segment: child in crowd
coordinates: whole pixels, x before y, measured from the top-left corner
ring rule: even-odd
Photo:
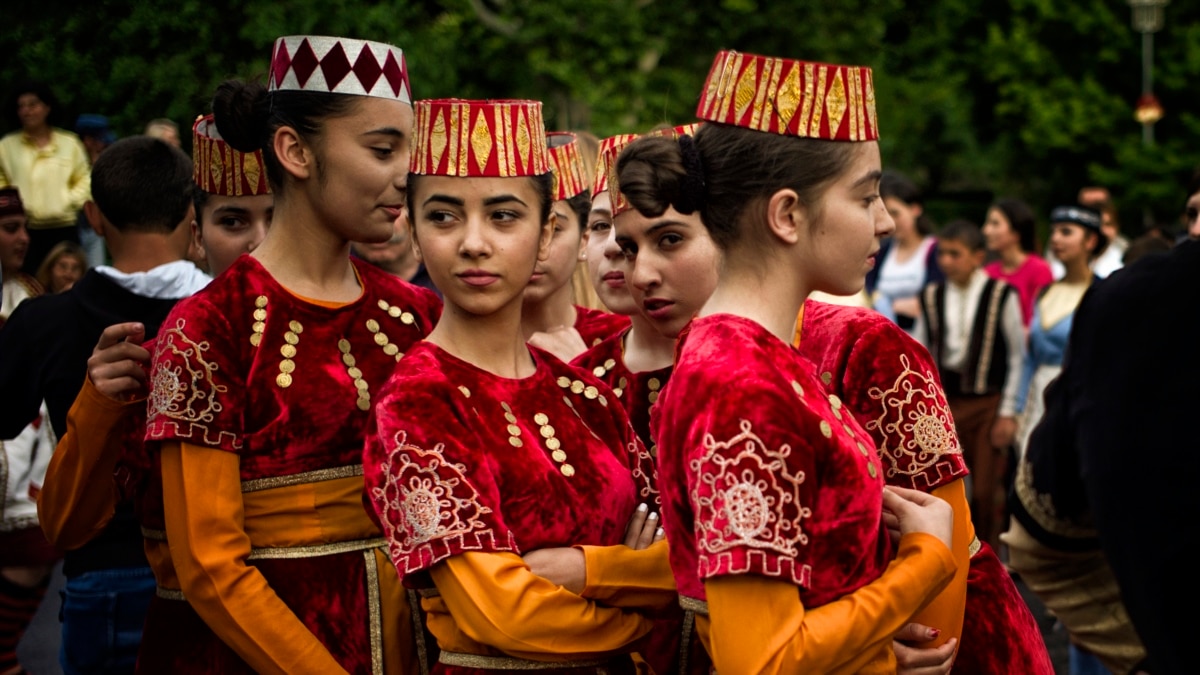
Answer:
[[[1015,401],[1026,347],[1019,297],[1009,284],[989,277],[983,270],[985,247],[983,233],[972,223],[960,219],[947,224],[938,235],[938,261],[947,281],[926,285],[921,297],[922,315],[917,337],[928,347],[938,367],[972,479],[972,513],[978,537],[995,547],[999,533],[1003,530],[1004,494],[1002,487],[1006,458],[1003,451],[1011,444],[1016,429]]]

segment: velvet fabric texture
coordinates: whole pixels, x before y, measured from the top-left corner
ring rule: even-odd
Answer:
[[[635,430],[652,455],[656,455],[656,446],[650,434],[650,411],[670,377],[673,365],[662,369],[632,373],[625,364],[623,356],[624,340],[629,330],[623,330],[597,343],[570,363],[590,372],[610,386],[629,416]]]
[[[655,499],[653,460],[636,435],[612,391],[598,379],[535,348],[530,349],[537,370],[527,378],[511,379],[490,374],[427,341],[412,347],[385,388],[368,425],[364,466],[368,496],[386,537],[393,562],[406,586],[429,587],[428,568],[447,558],[469,551],[522,553],[549,547],[619,544],[636,504]],[[469,673],[473,670],[439,664],[437,672]]]
[[[623,332],[630,327],[630,317],[576,305],[576,318],[574,326],[581,336],[584,342],[589,348],[596,345],[603,340],[615,334]]]
[[[815,364],[823,380],[870,433],[879,450],[888,484],[929,492],[968,474],[936,365],[926,349],[888,319],[871,310],[835,305],[809,300],[804,307],[798,352]],[[1018,672],[1049,675],[1054,672],[1038,625],[1011,579],[990,546],[985,543],[970,561],[962,638],[952,673],[987,675]]]
[[[694,320],[680,337],[674,373],[654,412],[653,433],[660,443],[659,464],[664,523],[670,543],[671,566],[681,595],[705,600],[704,580],[723,575],[755,574],[796,583],[805,607],[819,607],[880,577],[891,555],[881,516],[883,471],[871,440],[838,398],[828,395],[812,365],[791,347],[752,321],[730,315],[714,315]]]
[[[634,373],[627,368],[623,359],[624,339],[629,330],[623,330],[602,341],[572,361],[572,365],[588,371],[609,385],[627,413],[639,438],[653,456],[657,456],[657,447],[650,435],[650,412],[672,372],[673,366],[657,370]],[[682,608],[675,606],[667,617],[655,619],[655,628],[644,641],[644,645],[639,651],[656,673],[662,674],[678,672],[682,661],[680,652],[684,619]]]
[[[242,481],[263,481],[258,489],[273,487],[272,480],[321,470],[339,474],[358,472],[371,397],[379,392],[405,350],[428,334],[440,314],[440,302],[432,292],[409,285],[358,260],[352,260],[364,291],[356,301],[334,309],[306,302],[281,287],[253,257],[244,255],[206,289],[175,306],[158,338],[151,371],[146,437],[149,459],[127,461],[154,475],[159,441],[178,441],[238,453]],[[283,601],[350,672],[370,671],[371,659],[364,552],[254,562]],[[147,634],[148,649],[161,659],[174,658],[169,667],[151,667],[145,672],[234,672],[245,664],[210,631],[170,623],[190,611],[168,603],[154,606],[168,610]],[[143,522],[151,526],[162,522],[161,480],[150,479],[138,490]],[[293,483],[316,482],[327,475],[287,479]],[[160,634],[179,636],[167,643],[156,642]]]
[[[537,372],[522,379],[505,379],[477,368],[427,341],[413,347],[384,389],[368,427],[364,465],[368,495],[389,542],[392,559],[406,585],[419,584],[412,576],[451,556],[468,551],[518,553],[549,547],[619,544],[636,503],[653,499],[653,463],[611,390],[598,379],[532,347]]]

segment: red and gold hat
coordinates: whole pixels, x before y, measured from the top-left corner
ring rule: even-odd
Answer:
[[[411,89],[402,49],[383,43],[345,38],[317,36],[286,36],[277,39],[273,49],[268,90],[318,92],[379,97],[411,103]]]
[[[554,179],[554,201],[566,200],[583,193],[588,189],[585,179],[584,166],[576,135],[569,132],[551,132],[547,134],[548,144],[548,158]]]
[[[417,101],[414,106],[416,121],[416,138],[409,170],[414,174],[465,177],[521,177],[542,175],[550,171],[541,102],[525,100],[480,100],[442,99]]]
[[[697,110],[700,119],[783,135],[839,141],[876,141],[878,137],[875,97],[871,69],[866,67],[834,65],[722,51],[717,54],[707,79]]]
[[[632,208],[620,190],[617,169],[617,161],[622,151],[634,140],[643,136],[662,136],[674,138],[685,135],[693,136],[701,123],[692,123],[669,128],[659,129],[640,135],[624,135],[602,140],[596,174],[596,189],[593,194],[603,191],[610,192],[611,210],[613,217]]]
[[[221,138],[212,115],[197,117],[193,131],[194,182],[201,189],[211,194],[231,197],[261,195],[270,193],[261,149],[247,154],[236,150]]]
[[[599,145],[599,150],[592,189],[593,199],[597,194],[608,191],[609,168],[611,164],[615,164],[616,159],[622,149],[639,136],[635,134],[622,134],[603,139]]]

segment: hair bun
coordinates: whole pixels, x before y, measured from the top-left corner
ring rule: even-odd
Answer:
[[[267,89],[261,83],[229,80],[219,85],[214,95],[212,106],[216,127],[222,138],[236,150],[247,153],[263,148],[268,132],[269,104]]]

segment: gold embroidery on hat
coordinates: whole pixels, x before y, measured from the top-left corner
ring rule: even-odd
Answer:
[[[848,107],[849,123],[849,140],[856,141],[860,140],[858,130],[859,125],[857,99],[858,94],[857,79],[857,69],[848,69],[847,74],[847,84],[846,91]]]
[[[432,153],[432,164],[430,171],[436,171],[440,165],[447,145],[446,126],[445,117],[441,111],[437,111],[429,142]]]
[[[257,190],[262,173],[262,168],[255,154],[251,153],[243,155],[245,174],[252,190]]]
[[[778,59],[766,59],[763,65],[763,69],[756,88],[750,123],[750,128],[762,131],[763,113],[763,105],[767,92],[771,87],[772,77],[777,82],[778,76],[777,71]]]
[[[815,99],[814,87],[815,87],[815,65],[807,62],[804,66],[804,88],[803,101],[798,124],[798,134],[805,136],[811,136],[812,129],[810,117],[812,113],[813,103]]]
[[[469,157],[471,130],[470,119],[471,115],[471,111],[470,107],[463,104],[460,108],[459,134],[458,171],[457,176],[469,176]]]
[[[470,142],[475,155],[475,161],[480,173],[484,173],[491,154],[493,139],[485,118],[485,113],[481,112],[477,118],[471,133]]]
[[[816,101],[814,107],[809,136],[819,136],[821,133],[821,124],[825,111],[828,92],[827,91],[827,85],[828,67],[819,65],[816,69],[817,71]],[[829,136],[833,137],[832,128]]]
[[[864,83],[866,91],[866,111],[871,127],[872,133],[878,137],[878,131],[876,111],[876,102],[873,84],[873,76],[869,70],[864,73]]]
[[[501,175],[512,176],[516,175],[516,165],[514,153],[512,134],[512,113],[511,106],[505,105],[497,108],[495,113],[498,143],[497,141],[498,163]]]
[[[223,176],[221,152],[219,144],[213,142],[210,146],[210,157],[209,170],[214,186],[219,188],[221,184],[221,180]]]
[[[772,70],[769,84],[765,89],[762,96],[756,102],[756,109],[760,111],[760,120],[756,127],[759,131],[770,131],[772,120],[774,116],[766,109],[778,92],[780,80],[783,73],[784,62],[779,59],[774,59],[771,64]]]
[[[737,85],[737,78],[745,62],[745,58],[740,54],[735,54],[731,60],[728,69],[729,77],[724,82],[722,89],[720,115],[722,119],[727,119],[731,109],[734,104],[734,97],[733,93]]]
[[[755,69],[755,65],[752,61],[741,74],[736,85],[735,96],[735,108],[736,120],[740,121],[751,105],[755,94],[756,76]]]
[[[452,176],[458,175],[458,166],[457,162],[459,142],[459,124],[460,116],[457,106],[450,106],[447,112],[449,125],[448,138],[448,153],[446,174]],[[438,166],[433,166],[430,170],[434,172],[438,171]]]
[[[520,166],[524,168],[530,165],[531,144],[532,142],[529,130],[529,124],[528,117],[523,109],[518,112],[516,136],[516,144],[520,160]]]
[[[238,153],[231,150],[229,156],[231,168],[231,178],[233,183],[232,190],[235,196],[242,197],[242,177],[243,179],[242,164],[238,160]]]

